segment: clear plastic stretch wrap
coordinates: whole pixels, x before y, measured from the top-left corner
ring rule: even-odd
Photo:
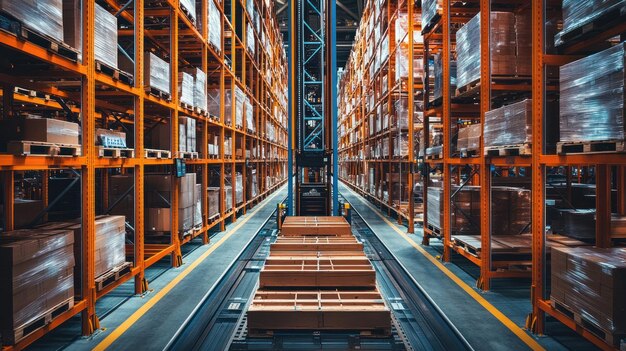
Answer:
[[[186,104],[190,106],[194,106],[194,80],[193,76],[185,72],[179,72],[178,78],[179,96],[180,102]]]
[[[610,334],[622,334],[626,332],[626,298],[626,248],[610,248],[580,247],[572,248],[556,247],[551,250],[551,300],[565,306],[574,314],[580,316],[591,324]]]
[[[238,126],[243,126],[243,121],[244,107],[246,95],[239,87],[240,86],[235,86],[235,125]]]
[[[443,214],[443,201],[442,203],[443,190],[442,188],[434,187],[427,187],[427,221],[429,225],[442,230]]]
[[[551,227],[553,232],[584,241],[593,241],[596,236],[596,209],[557,209],[556,215],[553,219]]]
[[[252,54],[253,56],[255,53],[255,49],[256,47],[255,42],[255,38],[253,26],[249,23],[247,24],[246,33],[246,43],[249,50]]]
[[[94,278],[99,276],[107,272],[125,262],[125,239],[126,235],[125,226],[125,216],[98,216],[95,225],[96,226],[95,235],[96,239],[95,248],[95,274]]]
[[[203,222],[202,213],[202,185],[200,184],[196,184],[195,186],[194,203],[194,210],[193,221],[194,227],[197,227],[202,226]]]
[[[442,8],[442,0],[422,0],[422,11],[423,27],[428,27],[431,21],[435,18],[437,14]]]
[[[394,147],[393,152],[394,150],[394,152],[393,156],[398,157],[404,157],[408,156],[408,133],[402,132],[404,133],[400,133],[393,137]]]
[[[95,59],[108,66],[117,69],[118,67],[118,36],[117,29],[118,23],[116,17],[105,9],[96,4],[95,9]]]
[[[210,187],[207,189],[208,193],[208,214],[209,218],[212,218],[219,215],[220,211],[219,206],[220,208],[220,188],[218,187]]]
[[[254,111],[253,106],[249,98],[247,96],[246,98],[245,104],[246,124],[246,128],[251,131],[253,132],[256,130],[254,120]]]
[[[144,74],[145,84],[166,94],[170,94],[170,65],[165,61],[161,59],[149,51],[145,56],[145,69]]]
[[[209,89],[208,92],[207,106],[209,114],[212,116],[220,116],[221,91],[220,89]]]
[[[562,0],[563,26],[562,31],[555,36],[555,42],[558,46],[563,43],[562,38],[563,35],[575,29],[580,28],[592,22],[597,18],[614,9],[626,6],[626,1],[622,0]]]
[[[208,27],[209,41],[215,49],[221,50],[222,33],[222,29],[221,16],[219,11],[213,0],[207,0],[208,10]]]
[[[16,329],[42,316],[48,311],[56,307],[74,296],[74,232],[70,230],[57,230],[30,229],[4,232],[0,239],[0,308],[3,312],[0,316],[0,330],[6,343],[15,342],[12,337]]]
[[[236,204],[238,205],[242,203],[243,203],[243,178],[241,173],[236,173],[235,195]]]
[[[409,64],[408,59],[410,49],[406,46],[402,45],[397,47],[396,54],[396,80],[404,79],[408,78],[409,70]],[[422,78],[424,70],[423,67],[423,60],[420,58],[414,58],[413,63],[413,70],[414,78]]]
[[[223,189],[225,198],[225,211],[230,211],[233,207],[233,203],[232,205],[233,200],[232,195],[233,197],[233,190],[231,185],[225,185]]]
[[[434,98],[437,99],[443,97],[443,63],[441,54],[436,54],[434,58]],[[452,96],[457,86],[457,61],[450,61],[450,90]]]
[[[528,143],[532,142],[532,100],[528,99],[523,101],[519,102],[486,112],[485,115],[484,141],[485,147],[504,146],[515,145]]]
[[[199,109],[203,111],[207,111],[207,76],[201,69],[197,68],[195,69],[194,88],[194,106]]]
[[[625,140],[624,106],[625,96],[624,92],[625,72],[624,67],[626,43],[621,43],[614,47],[565,65],[560,68],[560,141],[588,141]]]
[[[491,73],[494,75],[503,75],[512,76],[516,75],[516,55],[517,49],[516,45],[515,14],[508,12],[491,12],[491,32],[490,39],[491,61]],[[480,78],[480,12],[457,32],[457,83],[459,87],[463,87],[475,81]]]
[[[180,0],[180,4],[187,12],[192,22],[196,22],[196,1],[194,0]]]
[[[258,194],[257,169],[251,169],[248,175],[248,193],[249,199],[251,199],[255,198]]]
[[[0,10],[5,12],[13,16],[25,26],[39,33],[47,36],[59,42],[64,42],[63,31],[63,0],[32,1],[0,0]]]

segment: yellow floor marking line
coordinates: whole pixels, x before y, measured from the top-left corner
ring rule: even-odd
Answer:
[[[95,351],[101,351],[105,350],[134,324],[159,301],[166,295],[181,281],[203,262],[211,254],[226,241],[242,226],[265,206],[261,205],[244,219],[237,224],[226,234],[190,265],[182,272],[144,304],[127,319],[114,330],[93,349]],[[282,188],[276,191],[272,196],[265,201],[269,202],[275,198]]]
[[[375,213],[388,225],[409,243],[454,282],[504,325],[519,338],[533,350],[546,350],[541,345],[521,328],[489,302],[475,290],[458,277],[443,264],[408,236],[407,234],[386,218],[377,210],[359,196],[356,198]],[[347,190],[354,195],[358,195],[350,189]]]

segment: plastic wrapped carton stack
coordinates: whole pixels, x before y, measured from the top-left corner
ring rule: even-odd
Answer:
[[[202,203],[202,184],[195,184],[194,189],[194,206],[193,221],[193,225],[195,228],[203,226]]]
[[[246,129],[252,132],[255,132],[254,113],[253,106],[249,98],[250,97],[246,97],[245,105],[246,125]]]
[[[97,4],[95,6],[95,56],[96,60],[112,68],[117,69],[118,67],[118,58],[117,51],[118,49],[117,18],[112,14]]]
[[[222,31],[222,25],[219,11],[213,0],[207,0],[208,12],[208,27],[209,41],[214,48],[221,51]]]
[[[219,135],[217,134],[213,134],[209,133],[208,140],[208,154],[211,156],[219,157]]]
[[[145,56],[144,75],[145,85],[155,89],[166,94],[171,94],[170,89],[170,65],[149,51]]]
[[[170,175],[160,174],[147,174],[145,178],[145,187],[147,190],[145,195],[146,219],[146,231],[159,233],[171,231],[171,210],[167,202],[163,198],[169,200],[171,197],[171,184],[172,180]],[[178,180],[179,184],[179,192],[178,215],[179,219],[178,228],[179,233],[183,233],[193,227],[195,207],[197,203],[196,173],[189,173]]]
[[[624,91],[625,73],[625,42],[613,47],[560,67],[560,141],[564,142],[579,141],[593,141],[622,140],[626,139],[624,116],[625,116],[625,95]]]
[[[78,124],[60,120],[47,118],[43,118],[33,115],[28,115],[27,118],[17,118],[0,121],[0,139],[4,147],[11,141],[33,141],[69,145],[78,145],[80,128]]]
[[[194,0],[180,0],[180,4],[183,9],[184,7],[184,9],[189,16],[191,21],[195,24],[196,18],[196,1]]]
[[[247,190],[248,192],[248,199],[252,199],[256,197],[258,194],[257,169],[251,169],[249,173],[247,178],[248,182]]]
[[[13,16],[25,26],[40,34],[45,35],[59,42],[63,42],[63,7],[62,0],[54,0],[46,1],[45,6],[39,2],[33,1],[0,0],[0,10],[5,12]]]
[[[243,186],[243,177],[241,173],[237,172],[236,174],[235,195],[236,205],[240,205],[244,201]]]
[[[443,66],[442,55],[438,54],[434,56],[434,98],[437,99],[443,97]],[[457,85],[457,61],[450,61],[450,87],[451,95],[453,95],[456,89]]]
[[[74,233],[70,230],[19,230],[3,233],[0,237],[0,308],[3,312],[0,316],[0,330],[4,344],[11,344],[16,343],[17,329],[35,321],[45,313],[66,303],[73,307],[74,285]]]
[[[191,74],[184,72],[179,72],[178,78],[178,82],[179,98],[180,103],[185,104],[189,106],[194,106],[194,78]]]
[[[457,150],[460,151],[475,151],[479,149],[480,145],[481,133],[481,124],[474,124],[460,128],[458,135]]]
[[[551,300],[575,315],[581,316],[582,320],[610,335],[626,333],[626,298],[626,248],[614,248],[602,249],[590,247],[564,248],[557,247],[552,249],[551,260]]]
[[[239,127],[243,127],[243,118],[246,95],[237,85],[235,88],[235,126]]]
[[[625,4],[623,0],[562,0],[563,26],[562,31],[555,36],[555,42],[557,46],[563,44],[563,36],[594,21],[608,12],[618,8],[623,8]]]
[[[208,214],[209,218],[214,218],[214,217],[219,215],[220,211],[220,188],[218,187],[208,187],[207,192],[208,190]]]
[[[179,117],[179,151],[186,152],[196,152],[197,139],[196,126],[197,124],[195,119],[190,117]]]
[[[514,145],[529,143],[532,141],[532,99],[519,102],[486,112],[485,117],[484,141],[486,147]]]
[[[202,111],[207,111],[207,77],[205,73],[200,69],[196,67],[194,77],[194,82],[193,105]]]
[[[220,116],[220,104],[221,94],[220,89],[209,89],[208,91],[207,108],[210,115],[216,117]]]
[[[422,3],[423,28],[429,27],[436,16],[438,12],[442,10],[442,0],[423,0]]]

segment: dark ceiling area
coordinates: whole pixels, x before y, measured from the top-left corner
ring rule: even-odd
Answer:
[[[357,30],[364,7],[364,0],[336,0],[337,18],[337,65],[340,69],[345,66],[347,60],[351,50],[356,30]],[[288,10],[289,0],[274,0],[278,20],[280,25],[283,30],[284,41],[287,42],[288,22],[289,11]]]

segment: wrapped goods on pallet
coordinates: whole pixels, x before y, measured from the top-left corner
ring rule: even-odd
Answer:
[[[490,50],[491,54],[491,74],[496,75],[512,76],[516,75],[516,49],[515,14],[508,12],[491,12]],[[463,87],[474,82],[480,78],[480,13],[473,18],[457,32],[457,83],[459,87]]]
[[[96,128],[96,144],[109,148],[127,148],[126,137],[126,133],[120,131]]]
[[[236,175],[235,191],[235,195],[236,205],[240,205],[244,201],[243,184],[243,177],[241,173],[237,172]]]
[[[42,35],[48,36],[58,42],[63,42],[63,5],[62,0],[54,0],[46,1],[45,4],[38,1],[28,1],[0,0],[0,11],[4,12],[14,17],[21,22],[22,25]]]
[[[196,130],[197,123],[195,119],[190,117],[179,117],[179,151],[196,152],[197,134],[197,128]]]
[[[194,81],[193,105],[197,108],[203,111],[207,111],[207,78],[206,74],[201,69],[197,68],[195,70]]]
[[[252,199],[256,197],[258,194],[257,169],[251,169],[248,175],[247,179],[248,183],[247,188],[248,195],[248,199]]]
[[[22,331],[32,325],[45,325],[49,323],[50,319],[49,315],[59,311],[65,311],[73,306],[74,286],[74,233],[70,230],[29,230],[7,231],[0,236],[0,309],[4,312],[0,314],[0,333],[5,344],[14,344],[22,338]]]
[[[207,108],[210,115],[214,117],[218,117],[221,116],[220,108],[221,100],[221,90],[219,89],[209,89],[208,91]]]
[[[428,28],[432,26],[431,23],[442,9],[442,0],[422,0],[422,28]]]
[[[170,94],[170,65],[166,62],[151,52],[145,54],[144,75],[145,85],[166,94]]]
[[[624,104],[625,98],[624,88],[625,76],[625,42],[613,47],[560,67],[560,141],[564,142],[579,141],[595,141],[622,140],[626,139],[624,116],[625,108]]]
[[[235,86],[235,126],[243,126],[243,118],[246,95],[238,86]]]
[[[517,51],[516,58],[516,72],[518,76],[531,76],[532,72],[532,19],[530,10],[526,10],[515,14],[515,27]]]
[[[393,156],[398,157],[404,157],[408,156],[408,134],[406,133],[399,133],[393,137]]]
[[[203,225],[202,204],[202,184],[195,184],[194,198],[193,227],[199,227]]]
[[[213,218],[219,215],[220,211],[220,188],[218,187],[208,187],[207,192],[208,190],[208,214],[209,218]]]
[[[614,10],[622,9],[626,6],[626,2],[623,0],[562,0],[562,6],[563,22],[562,31],[555,36],[555,43],[557,46],[563,44],[563,36],[571,32],[582,28]]]
[[[480,144],[481,128],[481,124],[475,124],[462,127],[459,129],[457,141],[457,151],[473,151],[478,150]]]
[[[63,0],[63,11],[62,15],[63,21],[63,41],[79,52],[79,57],[82,50],[82,35],[81,31],[82,21],[81,0]]]
[[[249,130],[253,132],[255,132],[256,128],[255,129],[254,115],[254,111],[253,106],[249,98],[250,97],[246,97],[245,105],[246,125],[247,130]]]
[[[225,138],[224,147],[224,155],[228,157],[232,157],[233,153],[233,148],[232,137],[227,137]]]
[[[13,203],[14,207],[14,213],[19,215],[14,216],[14,227],[19,229],[20,228],[29,227],[36,218],[41,212],[44,208],[42,200],[34,200],[22,199],[16,198]]]
[[[409,64],[408,60],[409,54],[409,48],[405,46],[399,46],[396,51],[396,81],[403,79],[407,79],[409,72]],[[423,65],[423,58],[415,57],[413,61],[413,74],[414,78],[422,78],[424,70]]]
[[[611,338],[615,334],[626,334],[626,298],[626,249],[622,248],[568,247],[554,247],[551,252],[551,301],[557,308],[580,317],[580,323],[590,328],[598,329],[603,333],[607,333],[605,340],[613,339],[615,343],[619,342],[619,338]]]
[[[186,208],[193,207],[195,203],[196,181],[197,178],[196,173],[186,173],[183,177],[179,178],[179,208]]]
[[[188,145],[187,142],[187,133],[186,118],[184,117],[179,117],[178,139],[178,151],[185,152],[190,151],[186,149]]]
[[[529,143],[532,141],[532,100],[526,100],[519,102],[486,112],[485,116],[484,139],[485,147],[515,145]]]
[[[180,4],[189,17],[191,21],[195,23],[196,19],[196,1],[194,0],[180,0]]]
[[[223,189],[225,200],[225,211],[230,211],[233,207],[233,189],[231,185],[225,185]]]
[[[586,240],[590,241],[595,239],[596,235],[596,223],[595,219],[596,213],[595,209],[557,209],[557,216],[552,220],[551,227],[553,232],[580,240]]]
[[[0,138],[4,147],[11,141],[18,141],[22,140],[60,144],[75,145],[79,144],[79,138],[80,128],[77,123],[69,122],[55,119],[43,118],[33,115],[28,115],[27,118],[14,118],[0,121]]]
[[[248,22],[246,30],[246,41],[247,47],[253,56],[255,53],[255,46],[256,48],[254,30],[252,24]]]
[[[228,89],[224,91],[224,124],[228,126],[231,126],[233,121],[233,107],[234,101],[233,103],[234,96],[233,91],[232,89]]]
[[[441,54],[434,55],[434,98],[437,99],[443,97],[443,63]],[[457,85],[457,61],[450,61],[450,87],[451,95],[453,95],[456,89]]]
[[[117,17],[112,14],[97,4],[95,6],[95,59],[114,69],[118,69],[118,35],[117,30],[118,26]]]
[[[382,143],[381,147],[382,149],[381,153],[381,157],[385,158],[389,156],[389,137],[386,137],[382,139]]]
[[[213,0],[207,0],[208,10],[208,27],[209,41],[215,49],[221,50],[222,32],[222,27],[221,16],[219,11]]]
[[[110,216],[100,216],[96,217],[95,228],[95,274],[94,279],[118,266],[125,263],[125,240],[126,236],[125,225],[125,216]]]
[[[191,107],[194,105],[194,79],[192,75],[185,72],[179,72],[178,77],[178,81],[179,99],[180,103],[185,104]]]

